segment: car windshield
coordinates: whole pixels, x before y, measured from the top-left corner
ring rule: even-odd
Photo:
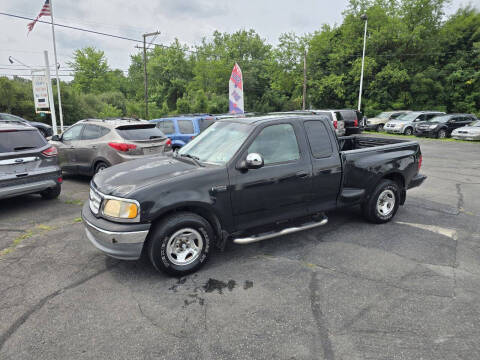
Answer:
[[[388,119],[391,114],[391,112],[383,112],[379,114],[375,117],[382,119]]]
[[[408,113],[401,116],[396,119],[398,121],[406,121],[406,122],[415,120],[421,113],[415,112],[411,112],[413,113]]]
[[[46,140],[44,139],[36,129],[31,130],[0,130],[0,153],[12,152],[35,148],[41,148],[47,144]]]
[[[186,145],[179,151],[179,155],[191,156],[202,162],[223,165],[229,161],[241,146],[251,131],[251,127],[246,124],[231,122],[216,122]]]
[[[448,121],[453,117],[446,115],[442,115],[444,116],[437,116],[429,120],[432,122],[446,123]]]
[[[469,124],[469,126],[476,127],[480,127],[480,120],[477,120]]]

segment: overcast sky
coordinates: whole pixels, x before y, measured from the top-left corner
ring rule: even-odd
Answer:
[[[245,0],[236,2],[223,0],[138,0],[134,1],[118,0],[53,0],[55,22],[138,39],[144,33],[158,30],[162,33],[154,42],[168,44],[176,37],[182,42],[192,46],[201,41],[202,37],[209,36],[216,30],[223,32],[231,32],[241,29],[254,29],[269,42],[274,44],[281,33],[292,31],[301,34],[315,31],[323,24],[339,24],[342,20],[342,14],[349,0]],[[24,73],[19,65],[10,65],[8,59],[10,55],[29,65],[38,66],[44,63],[43,50],[48,50],[53,64],[53,50],[51,38],[51,26],[39,23],[27,37],[27,20],[13,18],[0,15],[0,74]],[[135,47],[135,43],[63,28],[56,28],[58,59],[62,69],[67,69],[73,50],[87,46],[94,46],[105,51],[110,67],[127,70],[130,62],[130,55],[138,51]],[[36,17],[45,0],[0,0],[0,11],[27,17]],[[453,0],[446,13],[453,13],[461,5],[470,3],[480,9],[480,0]],[[42,18],[49,22],[49,18]]]

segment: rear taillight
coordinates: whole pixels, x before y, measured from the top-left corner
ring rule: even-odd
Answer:
[[[167,138],[167,140],[165,144],[165,146],[171,146],[172,144],[172,140],[169,138]]]
[[[191,139],[194,139],[195,137],[196,136],[191,136]]]
[[[130,150],[133,150],[137,148],[137,146],[133,144],[111,142],[107,144],[114,149],[122,152],[126,152]]]
[[[42,150],[42,154],[48,157],[53,157],[58,155],[58,151],[57,151],[56,147],[52,146],[47,149],[43,151]]]
[[[336,123],[338,123],[337,120],[334,120],[333,123],[334,128],[337,129],[338,124]]]
[[[62,177],[58,177],[57,182],[57,183],[61,184],[63,182],[63,178]]]
[[[418,161],[418,169],[420,172],[421,165],[422,167],[423,156],[420,154]]]
[[[358,119],[355,119],[354,122],[354,126],[357,127],[358,127]]]

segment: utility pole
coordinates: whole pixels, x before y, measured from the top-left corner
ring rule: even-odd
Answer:
[[[56,47],[54,23],[53,8],[53,0],[50,0],[50,5],[51,21],[52,29],[53,47],[54,51],[55,69],[58,100],[59,111],[60,121],[60,127],[62,134],[64,129],[63,119],[63,115],[61,98],[60,87],[60,81],[58,71],[58,64]]]
[[[304,53],[304,70],[303,89],[303,99],[302,110],[305,110],[306,108],[306,91],[307,73],[307,64],[306,60],[307,52],[305,48]]]
[[[157,32],[147,33],[142,35],[143,37],[143,46],[144,78],[144,85],[145,107],[145,119],[148,120],[148,84],[147,63],[147,55],[146,38],[152,36],[156,36],[160,34],[160,32],[156,31]]]
[[[363,14],[361,17],[362,20],[365,21],[364,36],[363,48],[362,63],[361,72],[360,85],[359,94],[358,107],[358,111],[361,111],[361,105],[362,91],[363,83],[364,63],[365,56],[366,42],[367,30],[368,18],[366,14]]]
[[[45,71],[47,79],[47,84],[48,94],[50,106],[52,124],[53,130],[53,134],[56,135],[58,134],[57,128],[56,117],[55,107],[51,80],[49,63],[48,52],[47,50],[44,51],[45,65]]]

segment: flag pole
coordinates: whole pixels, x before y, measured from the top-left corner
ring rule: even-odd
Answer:
[[[58,102],[59,109],[60,125],[61,132],[63,133],[64,128],[63,121],[63,115],[61,99],[60,84],[59,76],[58,71],[58,64],[56,46],[55,34],[54,25],[53,2],[53,0],[50,0],[50,8],[51,20],[52,30],[53,46],[54,52],[55,66],[56,80],[57,84]],[[51,105],[54,106],[54,104]]]

